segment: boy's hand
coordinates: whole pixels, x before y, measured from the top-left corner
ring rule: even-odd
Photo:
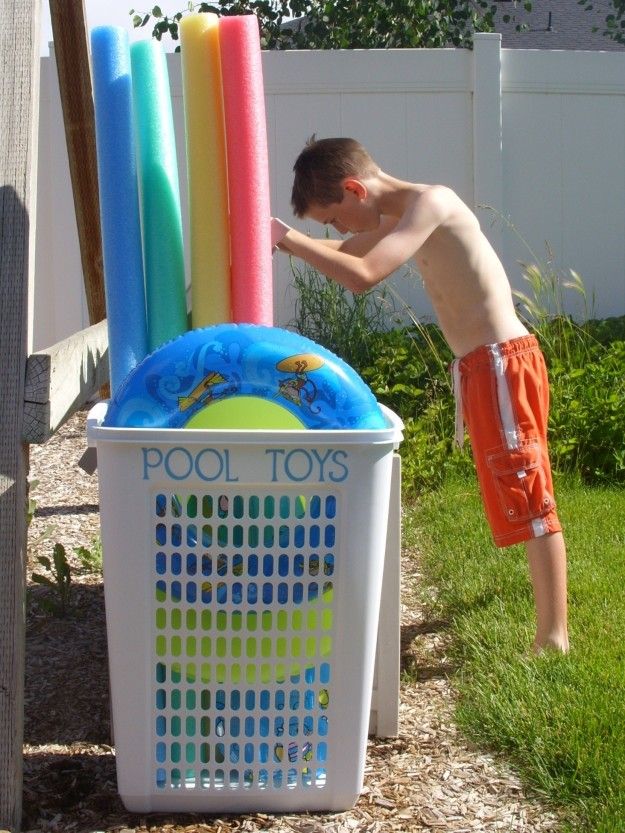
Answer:
[[[291,227],[281,221],[277,218],[271,218],[271,238],[272,254],[279,246],[279,245],[288,232],[291,231]]]

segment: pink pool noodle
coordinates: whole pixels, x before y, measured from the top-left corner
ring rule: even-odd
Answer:
[[[251,323],[273,326],[272,259],[271,252],[269,177],[265,104],[258,22],[255,15],[221,16],[219,25],[228,173],[231,250],[231,289],[233,321],[237,323]]]

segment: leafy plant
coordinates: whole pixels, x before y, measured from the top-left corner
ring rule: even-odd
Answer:
[[[556,358],[550,362],[551,401],[549,432],[550,451],[554,468],[560,471],[578,472],[584,482],[625,482],[625,449],[622,442],[625,432],[625,377],[622,370],[625,365],[625,341],[616,341],[606,347],[602,345],[594,347],[595,358],[582,364],[568,365]]]
[[[174,41],[179,38],[178,23],[186,12],[211,12],[219,15],[254,14],[258,17],[261,33],[261,45],[267,49],[336,49],[471,46],[473,32],[492,31],[498,6],[490,0],[362,0],[357,3],[349,0],[224,0],[215,2],[188,2],[185,9],[168,17],[157,4],[148,12],[131,11],[134,27],[142,27],[153,21],[152,36],[159,40],[167,33]],[[504,22],[515,19],[516,0],[507,7],[512,10],[502,15]],[[527,11],[531,10],[532,3],[527,1],[522,4]],[[516,29],[524,28],[520,23]]]
[[[92,540],[91,547],[80,546],[74,549],[74,552],[84,570],[91,573],[101,573],[102,569],[102,546],[100,537],[97,537]]]
[[[611,8],[605,19],[605,27],[602,34],[618,43],[625,44],[625,0],[612,0],[611,4]],[[578,4],[585,7],[585,11],[593,11],[595,7],[593,3],[588,0],[577,0]],[[593,26],[592,32],[599,32],[599,26]]]
[[[71,601],[71,569],[67,557],[66,550],[62,544],[56,543],[54,547],[52,560],[46,556],[38,556],[37,561],[46,570],[46,574],[33,573],[32,577],[33,581],[47,588],[52,592],[50,596],[44,597],[38,601],[46,610],[60,616],[65,616],[69,610]]]
[[[61,616],[66,616],[71,607],[72,577],[72,566],[68,559],[65,547],[61,543],[56,543],[53,548],[53,554],[52,559],[46,556],[39,556],[36,561],[45,569],[45,573],[33,573],[31,580],[51,591],[50,595],[38,599],[38,603],[49,612]],[[73,552],[84,571],[92,573],[102,572],[102,548],[100,538],[94,538],[90,547],[81,546],[74,548]]]
[[[530,286],[529,294],[513,289],[513,294],[520,303],[520,315],[530,330],[534,331],[541,342],[544,351],[551,360],[558,360],[570,364],[577,363],[582,364],[593,356],[597,343],[590,330],[585,324],[590,318],[591,309],[582,279],[575,271],[570,270],[568,279],[560,275],[549,260],[546,267],[536,263],[523,264],[523,276]],[[564,298],[566,290],[572,292],[582,299],[583,310],[581,324],[564,312],[565,306]]]

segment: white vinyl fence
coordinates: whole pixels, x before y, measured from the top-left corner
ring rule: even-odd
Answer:
[[[363,142],[383,168],[402,179],[449,184],[474,208],[505,263],[513,286],[524,289],[521,262],[552,259],[565,276],[570,268],[582,275],[595,316],[625,315],[625,54],[617,52],[587,52],[501,49],[499,34],[476,35],[474,51],[448,49],[263,52],[268,130],[272,212],[306,231],[309,224],[291,219],[290,194],[293,161],[309,136],[353,136]],[[47,346],[88,325],[54,57],[42,58],[36,266],[36,279],[32,315],[33,350]],[[276,325],[286,325],[292,317],[294,296],[288,260],[283,254],[274,256]],[[186,207],[182,90],[179,54],[168,55],[180,163],[183,213]],[[404,268],[392,279],[396,291],[420,317],[431,317],[431,309],[417,276]],[[580,316],[585,308],[578,294],[566,292],[566,310]]]

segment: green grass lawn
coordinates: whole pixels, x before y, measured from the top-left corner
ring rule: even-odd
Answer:
[[[556,480],[556,494],[568,549],[571,652],[567,657],[550,653],[535,658],[530,652],[534,622],[532,596],[523,546],[499,550],[492,545],[473,478],[449,481],[442,489],[422,496],[408,514],[405,536],[422,551],[426,583],[439,589],[433,614],[449,620],[454,638],[453,651],[460,665],[455,681],[460,696],[456,719],[463,730],[479,744],[507,755],[527,783],[557,805],[571,812],[564,830],[603,833],[624,833],[625,821],[625,488],[587,487],[570,478]]]

